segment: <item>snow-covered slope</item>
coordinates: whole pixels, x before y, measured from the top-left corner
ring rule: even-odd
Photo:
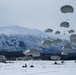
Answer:
[[[42,37],[40,36],[44,37],[47,35],[41,31],[36,29],[32,29],[20,27],[15,25],[11,25],[13,26],[4,27],[0,27],[0,34],[11,35],[33,35],[38,37]]]
[[[42,31],[35,29],[30,29],[17,26],[11,25],[13,26],[4,27],[0,27],[0,51],[23,51],[29,48],[30,49],[31,48],[35,48],[41,51],[42,52],[60,52],[61,48],[64,44],[69,42],[69,36],[68,35],[64,35],[66,36],[59,34],[60,35],[56,35],[53,33],[48,34]],[[60,44],[48,46],[43,46],[41,42],[44,40],[53,40],[58,38],[62,40],[62,43]]]
[[[57,39],[58,38],[63,40],[67,40],[70,41],[70,37],[69,39],[70,35],[71,34],[67,35],[59,34],[50,33],[46,33],[47,35],[53,39]]]
[[[48,39],[48,36],[43,32],[39,30],[35,29],[30,29],[17,26],[10,26],[6,27],[0,27],[0,51],[22,51],[27,49],[28,48],[32,48],[36,47],[39,48],[39,43],[43,40]]]
[[[6,63],[8,64],[4,63],[0,63],[0,75],[76,75],[76,65],[75,61],[64,61],[66,62],[62,64],[61,61],[58,61],[59,64],[58,65],[54,65],[54,61],[12,61],[15,63]],[[24,66],[26,62],[27,66],[26,68],[22,68],[23,64]],[[31,68],[30,66],[33,65],[35,66]]]

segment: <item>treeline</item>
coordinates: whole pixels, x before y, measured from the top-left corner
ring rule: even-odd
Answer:
[[[40,57],[39,58],[43,60],[51,60],[50,56],[51,57],[53,55],[60,56],[62,58],[60,59],[69,60],[76,60],[76,53],[70,53],[66,56],[67,55],[62,55],[59,53],[41,53]],[[18,57],[24,57],[25,56],[22,51],[17,51],[7,52],[3,51],[5,52],[0,51],[0,54],[4,55],[8,60],[14,60]],[[36,57],[35,58],[36,60]]]
[[[8,60],[14,60],[18,57],[24,57],[25,56],[22,51],[14,51],[10,52],[4,51],[5,52],[1,51],[0,54],[4,55]]]

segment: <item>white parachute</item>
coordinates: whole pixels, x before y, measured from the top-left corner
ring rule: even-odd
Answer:
[[[58,44],[62,42],[62,40],[60,39],[56,39],[52,41],[52,44]]]
[[[40,52],[36,49],[28,49],[27,51],[26,49],[23,53],[23,54],[28,55],[32,55],[34,57],[40,56]]]
[[[66,50],[71,50],[72,48],[70,43],[68,43],[64,45],[63,49]]]
[[[43,43],[41,44],[46,45],[51,45],[53,43],[49,40],[45,40],[41,42]]]
[[[66,55],[67,57],[68,53],[64,52],[61,52],[61,55]]]
[[[50,59],[55,60],[60,60],[62,58],[59,56],[54,55],[50,57],[52,58]]]
[[[70,42],[72,43],[76,43],[76,34],[72,34],[70,37]]]

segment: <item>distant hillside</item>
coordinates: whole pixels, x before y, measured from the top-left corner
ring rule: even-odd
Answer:
[[[6,27],[0,27],[0,51],[5,51],[9,52],[14,51],[22,51],[22,52],[27,49],[35,48],[39,50],[39,51],[43,53],[43,52],[46,53],[50,53],[48,52],[53,53],[59,53],[63,51],[62,48],[65,43],[69,43],[69,36],[65,36],[60,34],[58,35],[53,34],[55,33],[46,34],[45,32],[35,29],[30,29],[17,26],[10,26]],[[42,43],[41,42],[45,40],[54,40],[58,38],[62,40],[62,43],[56,44],[50,46],[46,46],[42,45]],[[71,46],[75,49],[73,50],[69,50],[65,52],[70,52],[73,53],[71,52],[75,53],[76,52],[75,47],[76,49],[75,44],[73,47],[73,45]]]

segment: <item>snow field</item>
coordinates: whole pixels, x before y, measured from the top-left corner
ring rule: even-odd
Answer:
[[[12,61],[15,63],[0,63],[0,75],[76,75],[76,63],[73,61],[64,61],[66,62],[62,64],[61,61],[58,61],[59,64],[58,65],[54,65],[54,61],[40,61],[42,60],[38,61],[34,61],[30,60],[32,61]],[[26,62],[27,66],[26,68],[22,68],[23,64],[24,66]],[[30,66],[33,65],[35,66],[31,68]]]

